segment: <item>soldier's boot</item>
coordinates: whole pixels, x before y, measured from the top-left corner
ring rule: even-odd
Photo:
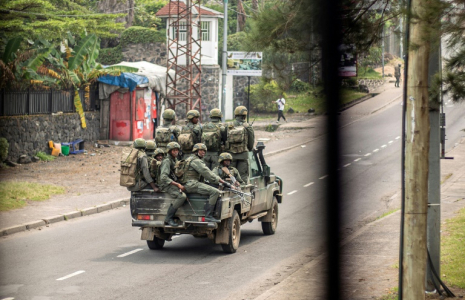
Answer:
[[[177,209],[174,208],[172,203],[168,209],[166,217],[164,223],[170,226],[178,226],[178,224],[173,219],[175,214],[177,210]]]
[[[222,220],[215,219],[213,216],[213,214],[214,206],[210,204],[207,202],[204,207],[205,211],[205,221],[208,222],[213,222],[220,223],[221,221]]]

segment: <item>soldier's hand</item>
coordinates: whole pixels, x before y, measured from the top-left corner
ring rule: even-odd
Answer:
[[[186,192],[186,190],[184,186],[180,184],[178,184],[178,187],[181,191]]]
[[[236,180],[235,184],[238,188],[240,185],[241,184],[237,181]]]

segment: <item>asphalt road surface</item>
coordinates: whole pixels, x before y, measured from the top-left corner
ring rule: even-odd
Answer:
[[[284,201],[279,207],[279,222],[276,235],[264,236],[260,224],[256,221],[243,225],[240,247],[236,254],[228,255],[223,253],[220,245],[215,245],[207,239],[199,239],[189,236],[177,236],[160,251],[148,250],[145,241],[140,241],[140,230],[132,228],[128,207],[55,224],[39,231],[24,232],[0,239],[0,299],[155,299],[250,299],[278,283],[304,263],[322,254],[324,239],[322,223],[324,195],[327,179],[324,164],[325,145],[322,137],[302,147],[268,158],[267,162],[275,173],[284,179]],[[342,113],[343,135],[342,161],[341,165],[344,219],[343,224],[344,234],[349,234],[394,206],[400,192],[401,112],[400,99],[377,113],[363,117],[352,118],[350,109]],[[448,147],[452,146],[464,133],[461,129],[465,128],[465,105],[446,107],[450,127],[448,131]]]

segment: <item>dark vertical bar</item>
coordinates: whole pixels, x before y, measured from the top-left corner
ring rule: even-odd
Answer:
[[[72,110],[74,113],[76,110],[76,108],[74,104],[75,91],[74,88],[71,92],[71,96]]]
[[[48,113],[53,113],[53,90],[51,87],[50,91],[49,102],[49,109]]]
[[[5,89],[2,89],[2,108],[3,110],[2,115],[5,116],[6,116],[6,107],[5,102],[6,104],[5,98],[6,96]]]
[[[326,99],[328,116],[327,121],[327,143],[326,147],[327,151],[326,163],[328,178],[326,206],[326,250],[328,254],[326,262],[327,273],[326,284],[326,299],[336,300],[341,299],[341,274],[340,245],[341,235],[340,231],[341,223],[341,197],[342,193],[338,171],[338,167],[340,164],[340,138],[339,119],[338,115],[340,103],[340,92],[341,80],[338,76],[338,65],[339,57],[338,48],[341,43],[341,26],[340,1],[336,0],[322,0],[320,3],[321,12],[322,48],[322,74]]]
[[[248,86],[247,103],[247,112],[248,110],[247,117],[247,123],[249,122],[250,108],[250,78],[252,77],[248,76]]]
[[[30,108],[30,88],[27,89],[27,94],[26,109],[26,114],[30,114],[31,109]]]

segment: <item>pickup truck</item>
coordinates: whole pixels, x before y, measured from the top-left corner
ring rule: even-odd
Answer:
[[[174,235],[189,234],[196,237],[209,238],[216,244],[221,244],[223,251],[227,253],[235,253],[239,246],[241,233],[241,225],[247,222],[251,222],[256,219],[262,224],[262,230],[265,235],[271,235],[275,233],[278,223],[278,203],[282,203],[282,196],[283,182],[280,177],[270,172],[270,168],[266,163],[263,155],[264,143],[258,142],[256,148],[249,152],[249,184],[242,186],[241,194],[227,189],[220,190],[220,195],[216,204],[214,214],[215,218],[220,219],[221,223],[205,222],[204,207],[208,196],[197,194],[187,194],[188,199],[177,211],[175,217],[178,226],[165,225],[164,221],[170,204],[174,201],[168,194],[154,191],[149,189],[131,193],[130,206],[133,227],[141,227],[141,239],[146,240],[149,248],[153,250],[163,249],[165,241],[170,241]]]

